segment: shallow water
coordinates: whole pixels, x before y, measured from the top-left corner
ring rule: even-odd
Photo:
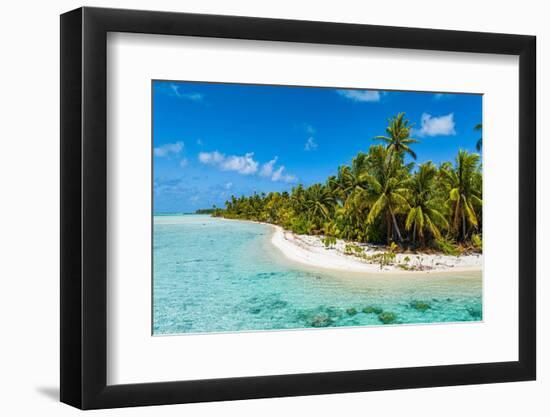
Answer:
[[[153,334],[248,331],[323,327],[395,324],[482,321],[482,285],[481,272],[413,274],[399,273],[390,275],[356,274],[317,270],[289,262],[270,242],[272,229],[269,225],[223,220],[200,215],[182,215],[178,216],[154,216]]]

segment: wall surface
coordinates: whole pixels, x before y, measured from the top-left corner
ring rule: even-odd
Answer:
[[[59,268],[59,14],[82,5],[77,1],[62,0],[54,2],[8,2],[2,7],[1,42],[2,61],[0,68],[3,84],[0,95],[2,122],[2,147],[0,153],[1,186],[3,198],[0,206],[1,286],[0,314],[2,326],[2,342],[0,346],[0,390],[2,397],[0,408],[2,415],[76,415],[78,411],[58,402]],[[538,36],[538,108],[539,178],[538,182],[539,290],[538,348],[539,352],[538,381],[534,382],[340,395],[142,408],[93,412],[96,415],[162,416],[187,414],[196,416],[309,415],[327,416],[347,414],[373,415],[444,416],[516,415],[543,416],[549,413],[550,367],[546,353],[549,349],[550,337],[548,292],[550,267],[543,257],[550,248],[548,239],[549,219],[541,214],[550,210],[550,193],[546,185],[550,179],[550,166],[541,162],[550,145],[541,139],[550,133],[543,119],[550,95],[549,84],[542,74],[549,72],[550,48],[550,28],[541,1],[504,2],[464,0],[460,2],[394,0],[390,2],[356,2],[344,0],[332,2],[284,0],[265,2],[250,0],[189,0],[185,2],[164,0],[88,1],[85,5],[96,6],[334,21],[388,25],[530,34]]]

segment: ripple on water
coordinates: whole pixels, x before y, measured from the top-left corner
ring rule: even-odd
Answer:
[[[228,221],[202,216],[155,216],[154,235],[153,334],[166,334],[337,327],[473,321],[482,320],[482,275],[431,275],[402,278],[383,276],[368,276],[311,270],[286,262],[270,243],[270,226],[253,223]]]

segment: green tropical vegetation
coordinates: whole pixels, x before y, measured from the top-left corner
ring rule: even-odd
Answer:
[[[476,149],[479,153],[481,151],[483,142],[482,139],[482,137],[480,137],[476,143]],[[474,130],[477,131],[482,131],[482,123],[481,123],[474,125]]]
[[[195,211],[195,214],[212,214],[216,211],[216,207],[214,205],[214,207],[207,209],[199,209]]]
[[[366,152],[360,152],[352,159],[351,164],[338,167],[336,175],[330,177],[324,182],[305,187],[301,183],[288,192],[255,193],[251,196],[232,196],[225,204],[225,208],[214,208],[212,215],[227,218],[259,221],[279,225],[298,234],[322,235],[325,246],[330,247],[339,239],[354,242],[385,244],[392,248],[405,249],[436,250],[451,254],[457,254],[464,250],[482,250],[482,168],[479,154],[459,150],[454,160],[437,165],[430,161],[420,163],[404,161],[407,155],[416,162],[417,155],[412,148],[419,141],[412,137],[412,127],[403,112],[389,120],[386,135],[372,138],[384,144],[372,144]],[[360,250],[351,245],[345,249],[350,252]]]

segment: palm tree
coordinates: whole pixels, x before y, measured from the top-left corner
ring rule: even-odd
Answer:
[[[388,136],[377,136],[373,139],[384,141],[387,145],[387,149],[395,152],[400,155],[406,153],[416,160],[417,156],[415,152],[411,149],[409,145],[419,142],[417,140],[410,137],[411,129],[412,127],[409,123],[409,121],[404,119],[405,113],[399,113],[398,115],[389,120],[389,123],[386,129]]]
[[[367,185],[363,176],[367,168],[368,159],[368,155],[360,151],[352,160],[351,166],[344,165],[339,167],[338,174],[334,181],[337,183],[335,192],[340,200],[341,200],[344,204],[354,191],[365,190]]]
[[[295,187],[292,190],[290,198],[291,200],[291,205],[295,212],[300,213],[304,211],[306,207],[305,204],[305,190],[302,184],[300,184]]]
[[[482,137],[480,137],[476,143],[476,149],[479,153],[481,151],[482,147]],[[482,131],[482,123],[479,123],[475,125],[474,130],[477,131]]]
[[[434,195],[434,191],[435,187],[434,180],[437,174],[437,169],[432,162],[427,162],[419,166],[418,170],[413,176],[409,185],[411,192],[410,202],[411,206],[406,219],[405,226],[407,231],[413,229],[412,234],[412,243],[415,243],[417,233],[423,248],[425,245],[425,231],[437,238],[441,238],[441,227],[448,228],[448,223],[441,211],[438,203]]]
[[[366,221],[371,224],[383,214],[386,221],[387,240],[389,245],[392,239],[392,228],[401,243],[403,240],[396,218],[396,214],[404,211],[410,207],[406,197],[408,193],[406,179],[407,167],[404,167],[400,158],[395,155],[392,150],[379,145],[370,147],[369,158],[370,170],[364,174],[364,178],[368,182],[370,190],[371,207]]]
[[[315,184],[306,189],[305,194],[305,205],[311,220],[317,225],[321,225],[321,222],[330,220],[330,215],[335,202],[334,196],[333,196],[328,188],[319,184]]]
[[[467,237],[469,227],[478,228],[478,222],[475,207],[482,207],[481,191],[478,186],[479,154],[471,154],[464,150],[460,150],[456,158],[454,168],[449,162],[442,164],[440,171],[442,179],[448,191],[448,198],[447,203],[451,210],[452,225],[458,239],[464,241]]]
[[[437,240],[444,235],[459,243],[474,238],[474,234],[480,233],[482,225],[482,171],[479,154],[459,151],[454,164],[450,162],[442,163],[439,170],[430,162],[420,165],[414,170],[415,162],[404,164],[405,154],[416,157],[409,145],[418,142],[410,137],[411,126],[401,113],[391,119],[387,130],[388,136],[376,137],[387,143],[371,146],[368,153],[360,152],[353,158],[350,164],[340,166],[336,174],[328,177],[326,181],[305,188],[301,183],[288,192],[255,193],[249,196],[231,196],[225,204],[226,209],[217,209],[213,215],[230,218],[260,220],[278,224],[296,233],[316,234],[322,232],[327,236],[347,239],[360,242],[398,242],[409,241],[422,247],[430,243],[439,248]],[[481,123],[474,129],[481,130]]]
[[[282,204],[282,199],[281,194],[277,192],[273,192],[268,194],[264,201],[264,206],[261,215],[261,221],[267,221],[273,223],[277,223],[279,216],[279,211]]]
[[[361,241],[365,240],[366,236],[365,234],[368,226],[366,220],[369,210],[370,201],[369,194],[363,189],[358,187],[352,191],[346,200],[344,205],[335,213],[341,227],[344,237],[351,239],[357,239]]]
[[[351,174],[350,171],[350,167],[346,165],[342,165],[338,167],[338,171],[336,176],[331,176],[327,184],[332,191],[334,195],[336,200],[343,205],[345,202],[349,194],[350,178]]]
[[[338,202],[341,202],[340,184],[337,176],[332,175],[327,178],[327,179],[325,183],[325,188],[326,186]]]

